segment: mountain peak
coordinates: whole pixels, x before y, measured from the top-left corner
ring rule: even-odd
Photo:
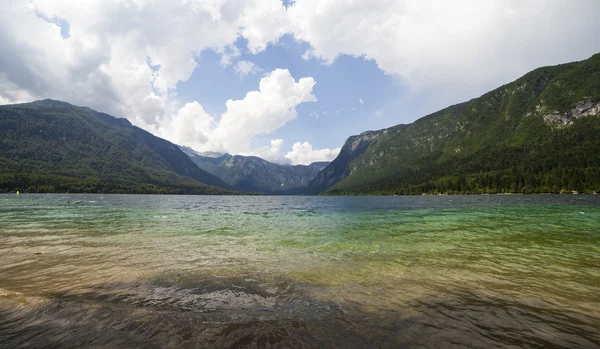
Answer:
[[[50,99],[41,99],[43,100],[38,100],[30,102],[21,103],[13,104],[13,106],[26,107],[35,107],[56,108],[81,108],[83,107],[78,107],[66,102],[58,100]]]

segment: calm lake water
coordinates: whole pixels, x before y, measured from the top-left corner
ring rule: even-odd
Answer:
[[[321,197],[262,197],[96,195],[0,195],[0,348],[117,348],[124,347],[167,348],[600,348],[600,196],[557,196]]]

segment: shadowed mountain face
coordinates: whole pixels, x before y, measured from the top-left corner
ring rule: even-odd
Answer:
[[[279,165],[254,156],[244,156],[227,154],[216,156],[220,154],[206,154],[198,153],[187,147],[180,147],[198,167],[220,178],[234,189],[244,191],[249,191],[276,194],[292,194],[301,192],[317,174],[327,166],[329,162],[316,162],[309,165]]]
[[[400,125],[351,137],[346,141],[338,157],[311,181],[307,192],[335,194],[411,194],[434,193],[486,193],[507,192],[518,193],[570,191],[587,192],[600,191],[600,54],[584,61],[537,69],[515,81],[468,102],[452,106],[422,118],[409,125]]]
[[[181,193],[225,193],[228,191],[210,186],[230,187],[217,177],[198,168],[177,146],[132,125],[125,119],[121,119],[86,108],[78,107],[60,101],[44,100],[25,104],[0,106],[0,190],[7,191],[18,190],[32,192],[70,192]]]

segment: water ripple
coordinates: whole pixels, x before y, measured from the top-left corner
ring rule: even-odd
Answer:
[[[389,197],[385,198],[145,196],[125,195],[23,195],[18,199],[0,195],[0,341],[2,348],[141,348],[425,348],[444,347],[457,348],[600,348],[600,200],[594,196]]]

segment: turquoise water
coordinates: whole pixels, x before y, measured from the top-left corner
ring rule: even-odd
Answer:
[[[61,347],[306,348],[493,348],[600,348],[600,198],[596,196],[446,196],[424,197],[248,197],[107,195],[55,195],[0,195],[0,348]]]

